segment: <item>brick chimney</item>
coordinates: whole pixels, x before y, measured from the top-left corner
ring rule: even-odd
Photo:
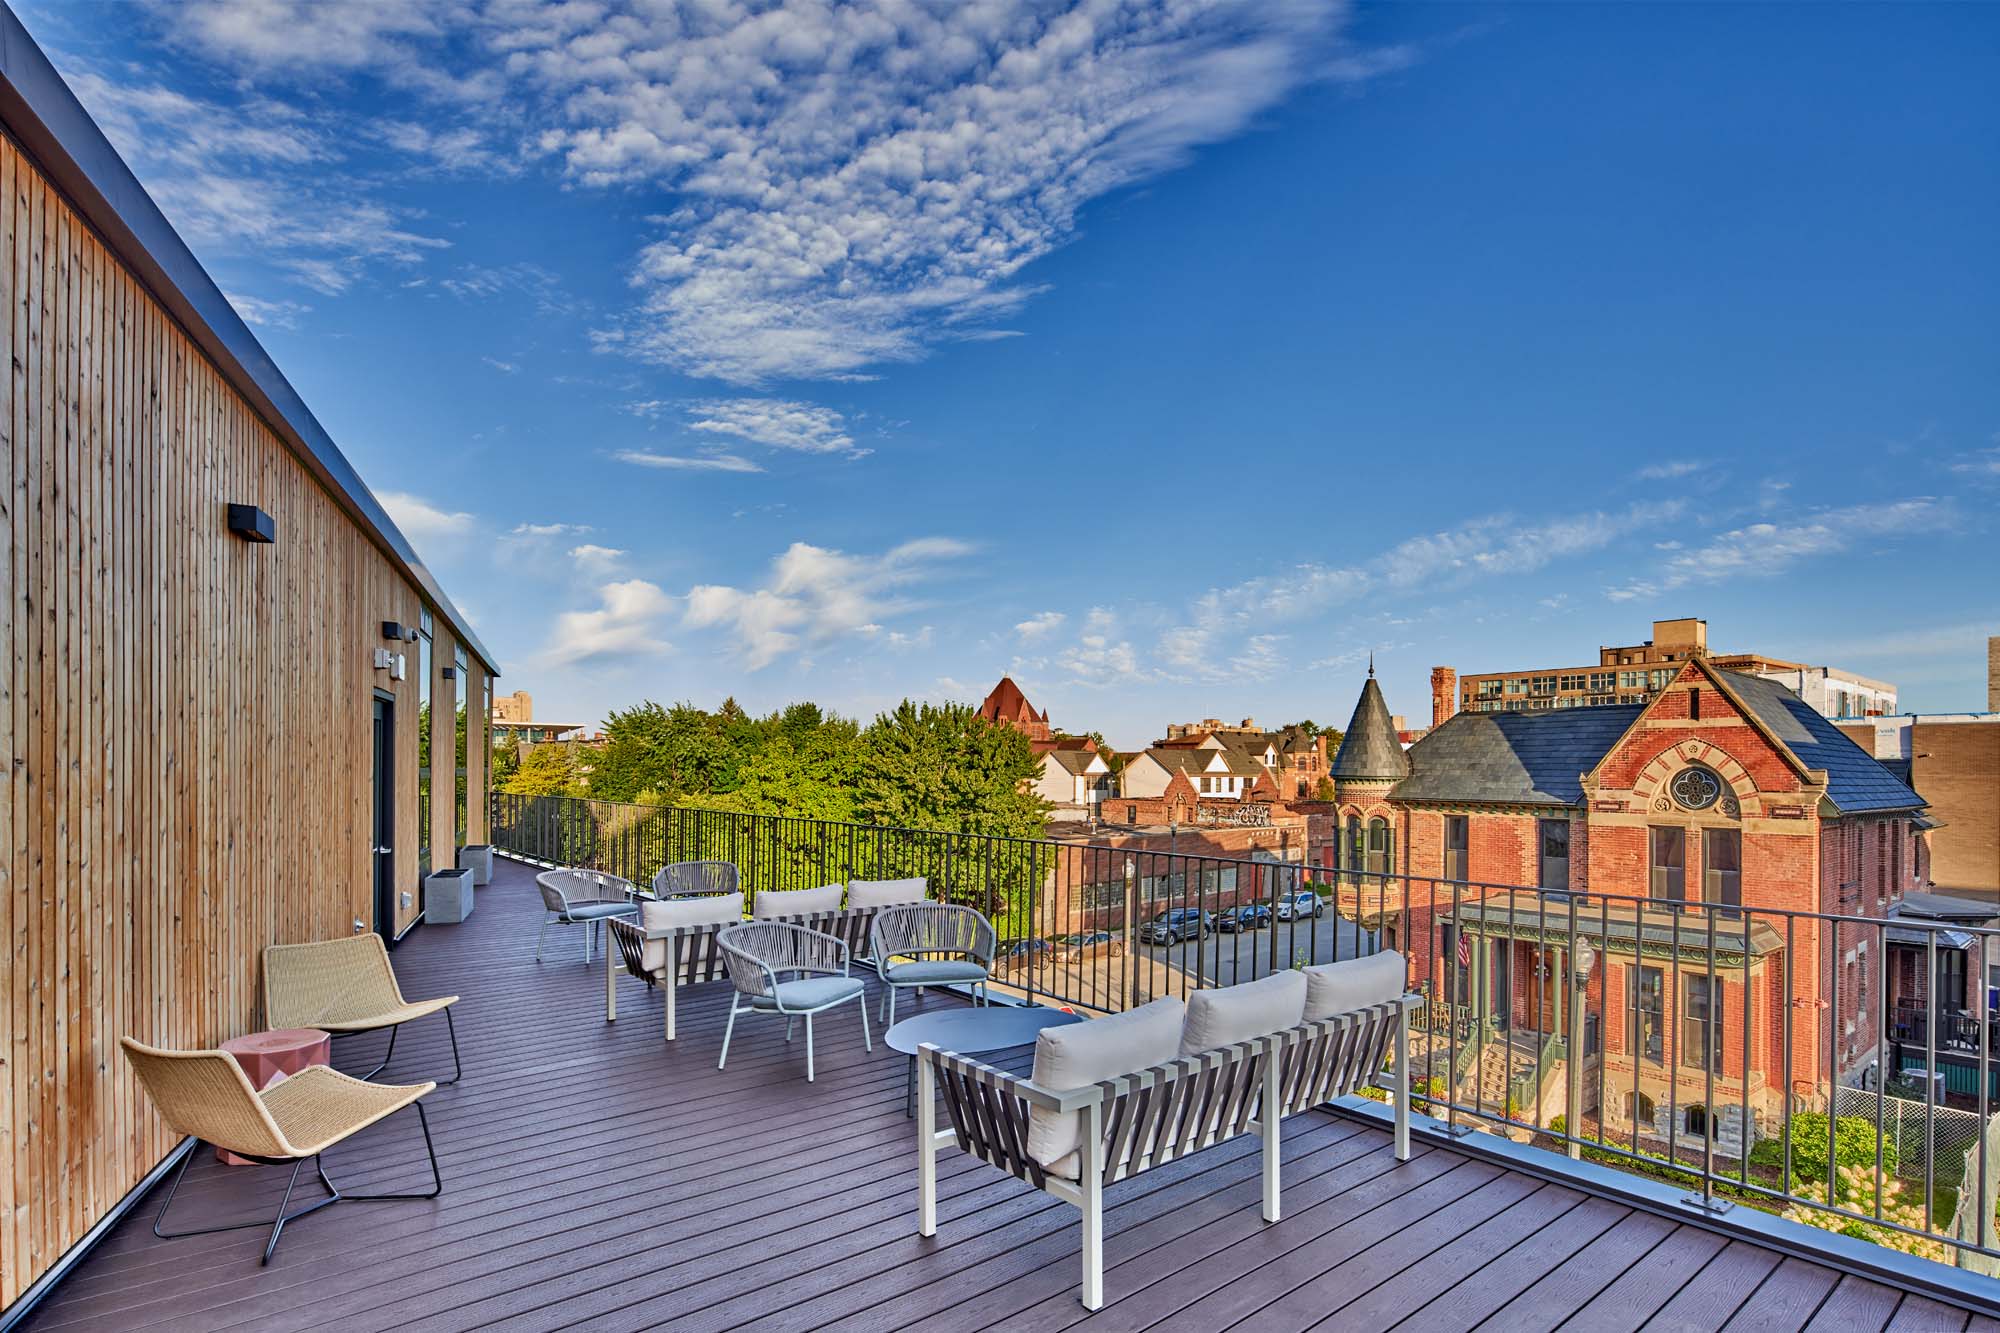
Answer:
[[[1455,670],[1447,666],[1434,666],[1431,671],[1432,711],[1432,727],[1437,727],[1454,716],[1457,710],[1457,678]]]

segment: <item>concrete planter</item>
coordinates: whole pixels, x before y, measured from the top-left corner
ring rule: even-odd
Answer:
[[[424,881],[424,908],[426,921],[431,924],[455,924],[467,919],[474,909],[474,884],[472,870],[463,867],[432,872]]]
[[[458,859],[460,867],[471,870],[474,885],[482,887],[491,883],[493,872],[493,849],[489,844],[466,845],[459,849]]]

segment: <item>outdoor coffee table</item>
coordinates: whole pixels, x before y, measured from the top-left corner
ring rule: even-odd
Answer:
[[[280,1029],[248,1034],[223,1041],[220,1048],[231,1054],[255,1088],[261,1091],[309,1066],[330,1064],[330,1037],[327,1032],[315,1029]],[[254,1164],[218,1147],[218,1160],[231,1165]]]
[[[1085,1021],[1083,1015],[1040,1006],[1014,1007],[996,1006],[947,1009],[903,1020],[890,1027],[885,1037],[888,1047],[909,1056],[906,1090],[906,1118],[914,1116],[916,1091],[916,1051],[925,1043],[963,1054],[977,1054],[1033,1043],[1043,1029]]]

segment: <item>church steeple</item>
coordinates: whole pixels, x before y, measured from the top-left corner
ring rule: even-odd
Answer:
[[[1410,768],[1379,685],[1375,679],[1371,654],[1369,674],[1358,702],[1330,768],[1330,774],[1335,781],[1397,781],[1409,775]]]

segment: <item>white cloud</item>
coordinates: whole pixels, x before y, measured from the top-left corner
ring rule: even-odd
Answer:
[[[1977,451],[1961,457],[1949,464],[1949,470],[1960,475],[2000,478],[2000,446]]]
[[[591,525],[560,522],[542,523],[522,522],[510,530],[513,535],[525,537],[552,537],[566,535],[580,535],[594,531]]]
[[[1014,625],[1015,631],[1023,641],[1034,641],[1046,636],[1064,623],[1066,618],[1063,613],[1056,611],[1044,611]]]
[[[1129,641],[1097,633],[1085,633],[1063,649],[1056,664],[1076,684],[1101,687],[1153,679],[1156,673],[1141,668],[1136,650]]]
[[[550,667],[573,666],[618,659],[660,655],[672,650],[670,644],[658,636],[662,625],[674,608],[674,601],[656,585],[639,578],[608,583],[599,588],[600,606],[596,610],[567,612],[559,615],[542,658]]]
[[[397,527],[413,541],[436,538],[461,536],[472,532],[475,520],[471,513],[445,511],[418,496],[401,491],[382,491],[377,497]]]
[[[694,470],[739,473],[759,473],[765,470],[753,461],[729,454],[712,454],[696,456],[665,455],[645,450],[620,450],[612,455],[617,461],[639,466],[660,469]]]
[[[290,300],[271,300],[235,293],[225,293],[226,298],[245,322],[253,326],[278,328],[293,330],[298,327],[300,318],[312,308],[308,305]]]
[[[814,453],[854,452],[854,442],[845,429],[841,412],[802,402],[753,398],[703,400],[689,406],[688,430],[726,435],[776,448]]]
[[[1636,475],[1640,480],[1671,480],[1683,478],[1705,470],[1710,465],[1704,461],[1683,459],[1648,465],[1640,469]]]
[[[756,671],[802,648],[845,635],[879,633],[884,622],[915,608],[904,590],[937,575],[945,564],[970,552],[969,545],[943,537],[909,541],[877,556],[857,556],[797,541],[773,561],[770,576],[763,586],[748,590],[722,585],[700,585],[688,592],[684,620],[690,627],[728,630],[747,670]]]
[[[519,369],[518,363],[505,361],[489,356],[482,356],[481,360],[486,364],[503,373],[510,374],[517,373]]]
[[[1738,578],[1773,576],[1805,560],[1846,552],[1861,539],[1898,536],[1942,527],[1951,519],[1948,507],[1933,499],[1922,497],[1896,502],[1832,509],[1789,523],[1759,522],[1718,535],[1707,543],[1672,555],[1650,576],[1606,589],[1610,601],[1636,600],[1691,585]]]
[[[626,554],[624,550],[591,543],[583,543],[571,548],[567,554],[585,577],[606,577],[618,568]]]

